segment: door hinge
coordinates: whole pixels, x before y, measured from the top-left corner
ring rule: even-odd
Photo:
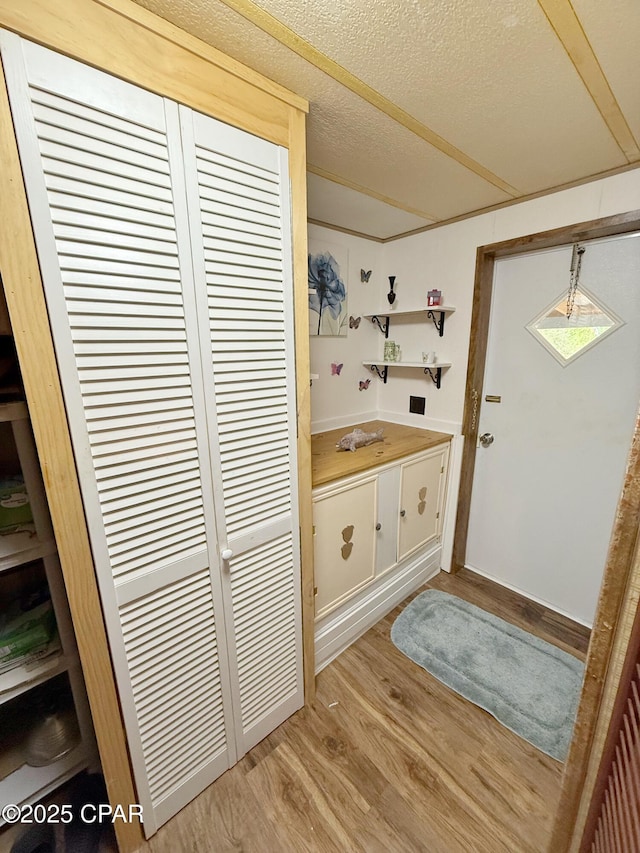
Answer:
[[[317,596],[318,592],[318,590],[317,586],[315,587],[314,588],[314,596]]]
[[[443,474],[445,469],[444,470],[444,466],[442,466],[441,469],[441,474]]]
[[[439,519],[440,515],[440,512],[437,512],[436,515],[436,519]]]

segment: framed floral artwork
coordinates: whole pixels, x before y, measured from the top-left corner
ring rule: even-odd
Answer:
[[[309,318],[310,336],[347,336],[349,320],[347,308],[347,288],[348,250],[337,245],[321,244],[309,240],[308,267]]]

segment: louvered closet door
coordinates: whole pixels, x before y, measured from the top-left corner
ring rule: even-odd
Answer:
[[[296,481],[295,379],[287,151],[273,144],[181,107],[181,121],[205,382],[213,460],[216,515],[221,546],[232,554],[221,564],[236,718],[236,738],[241,755],[303,704],[300,597],[299,540]]]
[[[212,490],[177,105],[2,32],[1,42],[35,232],[111,647],[146,834],[150,834],[235,761],[232,712],[213,508]]]

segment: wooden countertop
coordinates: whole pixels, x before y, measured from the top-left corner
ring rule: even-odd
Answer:
[[[312,435],[311,439],[312,453],[312,487],[320,486],[338,479],[373,468],[450,441],[451,434],[416,428],[379,420],[375,420]],[[359,428],[366,432],[374,432],[383,427],[383,441],[359,448],[354,452],[336,450],[336,445],[341,438],[355,428]]]

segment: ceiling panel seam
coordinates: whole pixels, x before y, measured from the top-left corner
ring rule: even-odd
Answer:
[[[280,21],[250,0],[221,0],[221,2],[323,72],[441,152],[489,183],[514,198],[520,196],[521,192],[464,153],[400,107],[375,90],[308,42]]]
[[[640,149],[599,62],[570,0],[537,0],[540,6],[573,65],[617,144],[629,162],[637,161],[640,157]]]
[[[435,222],[439,221],[439,217],[425,211],[417,209],[363,186],[311,164],[307,162],[307,172],[363,194],[408,213],[413,214],[431,222]]]
[[[380,243],[385,243],[390,238],[383,238],[357,231],[323,221],[311,218],[307,219],[308,224],[319,226],[330,230],[334,230],[343,233],[360,238]]]
[[[637,170],[639,167],[637,163],[632,163],[606,170],[599,173],[521,196],[520,198],[501,202],[490,206],[470,211],[420,227],[383,238],[381,242],[391,242],[476,217],[497,211],[550,195],[628,172]]]

